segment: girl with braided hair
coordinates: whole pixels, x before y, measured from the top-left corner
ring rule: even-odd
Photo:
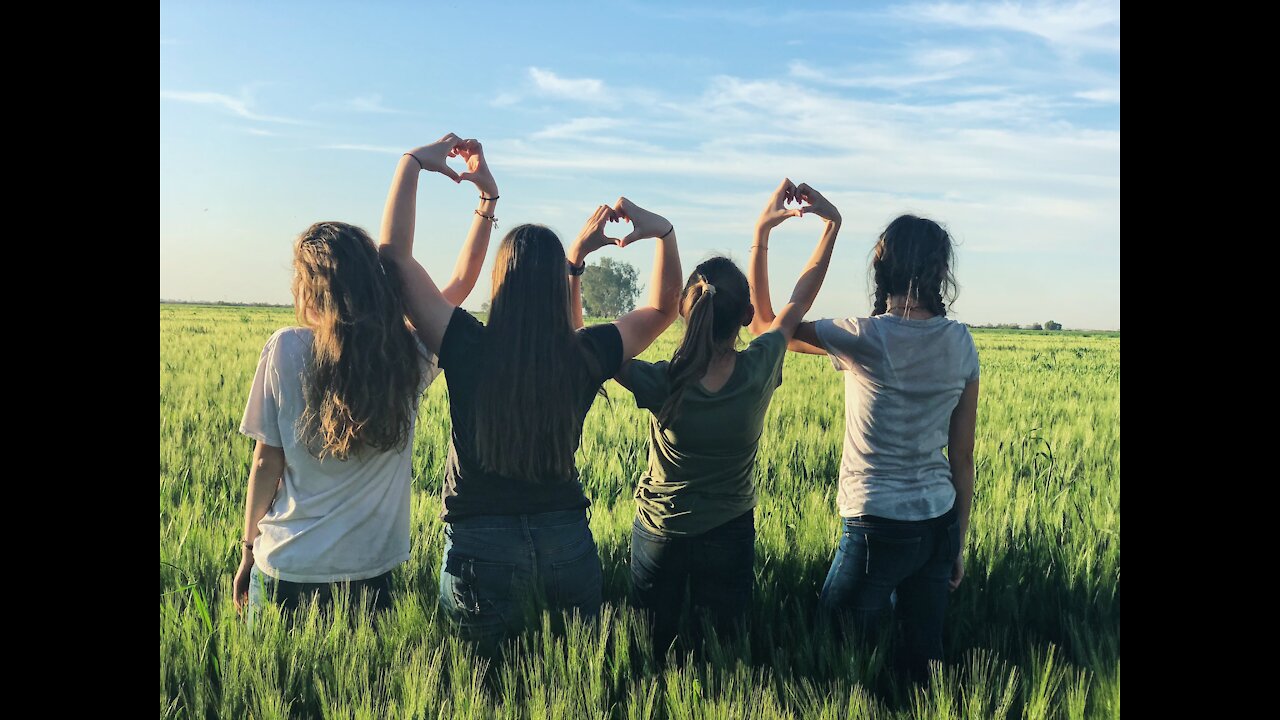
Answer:
[[[616,379],[634,394],[637,406],[651,411],[648,466],[635,491],[637,513],[633,526],[631,549],[632,582],[636,605],[645,610],[652,620],[655,656],[663,657],[678,633],[687,585],[694,613],[707,613],[720,635],[746,619],[753,593],[756,488],[753,473],[765,415],[775,390],[781,383],[785,349],[822,285],[840,225],[840,215],[825,201],[804,209],[826,220],[821,238],[794,289],[791,300],[745,349],[736,350],[739,332],[755,318],[748,279],[730,259],[715,256],[697,266],[686,281],[678,308],[685,322],[683,338],[670,361],[648,362],[636,359],[624,364]],[[783,208],[795,186],[785,179],[772,196],[760,222],[771,228],[802,210]],[[701,631],[701,621],[694,619],[693,636]]]
[[[964,575],[963,550],[968,527],[974,479],[974,440],[979,384],[978,355],[968,327],[945,316],[955,292],[953,241],[935,221],[906,214],[892,221],[880,236],[873,253],[874,309],[871,316],[821,320],[800,325],[790,349],[829,356],[836,370],[845,374],[846,422],[838,495],[843,532],[821,594],[820,609],[852,622],[864,635],[873,632],[892,607],[894,590],[906,645],[899,657],[914,680],[927,680],[929,662],[943,660],[942,633],[948,593],[958,587]],[[752,252],[753,295],[758,325],[773,318],[767,288],[767,243]],[[796,194],[804,202],[810,193],[801,185]]]

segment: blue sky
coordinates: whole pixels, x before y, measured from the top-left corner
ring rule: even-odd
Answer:
[[[502,193],[499,233],[521,222],[545,222],[569,243],[592,208],[623,195],[670,218],[678,228],[685,270],[715,252],[746,262],[755,217],[782,176],[813,185],[836,203],[845,218],[828,279],[809,317],[868,314],[868,255],[880,230],[900,213],[913,212],[944,222],[958,242],[956,317],[970,323],[1059,321],[1073,328],[1120,328],[1120,176],[1119,2],[1061,3],[807,3],[787,10],[734,4],[640,3],[522,3],[212,4],[162,3],[160,11],[160,294],[161,298],[289,302],[291,239],[314,220],[344,220],[375,232],[398,155],[450,132],[482,140]],[[432,174],[420,184],[417,256],[434,275],[447,274],[473,215],[475,191]],[[770,265],[775,304],[782,302],[820,233],[820,219],[791,219],[773,233]],[[647,282],[653,248],[648,243],[600,251],[635,264]],[[489,294],[488,265],[467,306],[477,308]]]

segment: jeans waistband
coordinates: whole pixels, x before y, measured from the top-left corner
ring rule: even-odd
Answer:
[[[954,505],[947,512],[934,518],[913,521],[909,520],[900,520],[871,515],[862,515],[843,518],[844,522],[868,525],[875,525],[891,527],[930,527],[936,525],[947,525],[957,518],[957,512]]]
[[[540,513],[517,515],[473,515],[453,520],[447,523],[455,528],[478,529],[510,529],[563,526],[588,521],[588,511],[585,507],[576,509],[552,511]]]

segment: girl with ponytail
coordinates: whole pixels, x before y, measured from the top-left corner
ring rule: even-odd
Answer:
[[[671,360],[651,363],[634,359],[624,365],[616,380],[632,391],[638,406],[651,411],[648,466],[635,491],[637,515],[633,525],[631,552],[632,581],[636,602],[652,619],[655,655],[663,657],[678,633],[687,585],[695,613],[707,613],[719,633],[726,633],[745,620],[750,607],[754,581],[754,508],[757,503],[754,468],[765,415],[775,389],[781,384],[783,359],[792,336],[820,289],[839,228],[840,214],[828,203],[803,209],[827,220],[822,235],[787,304],[771,324],[743,350],[736,349],[740,332],[755,316],[748,279],[730,259],[716,256],[698,265],[686,281],[679,306],[685,325],[683,337]],[[771,227],[803,211],[783,207],[796,187],[785,179],[773,196],[762,220]],[[701,621],[694,618],[694,633],[700,631]]]
[[[896,655],[914,680],[928,680],[928,662],[943,660],[943,621],[949,593],[959,586],[964,575],[963,548],[968,526],[974,478],[974,445],[980,364],[968,327],[945,316],[955,292],[953,243],[948,233],[934,221],[906,214],[890,223],[875,245],[871,270],[875,285],[872,316],[805,322],[797,330],[792,350],[829,355],[835,368],[844,374],[846,405],[845,434],[837,500],[844,529],[821,594],[820,608],[851,623],[863,635],[873,635],[892,607],[894,591],[907,645]],[[773,318],[767,291],[767,241],[752,254],[753,294],[759,327]],[[797,195],[803,202],[812,194],[801,186]]]

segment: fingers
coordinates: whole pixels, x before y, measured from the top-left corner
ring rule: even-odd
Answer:
[[[461,178],[458,173],[447,165],[442,165],[441,167],[435,170],[456,182],[460,182]]]
[[[632,212],[637,206],[625,197],[619,197],[613,208],[619,217],[627,221],[631,221]]]
[[[637,241],[643,239],[643,235],[641,231],[638,230],[634,230],[623,238],[616,241],[617,246],[624,248]]]

